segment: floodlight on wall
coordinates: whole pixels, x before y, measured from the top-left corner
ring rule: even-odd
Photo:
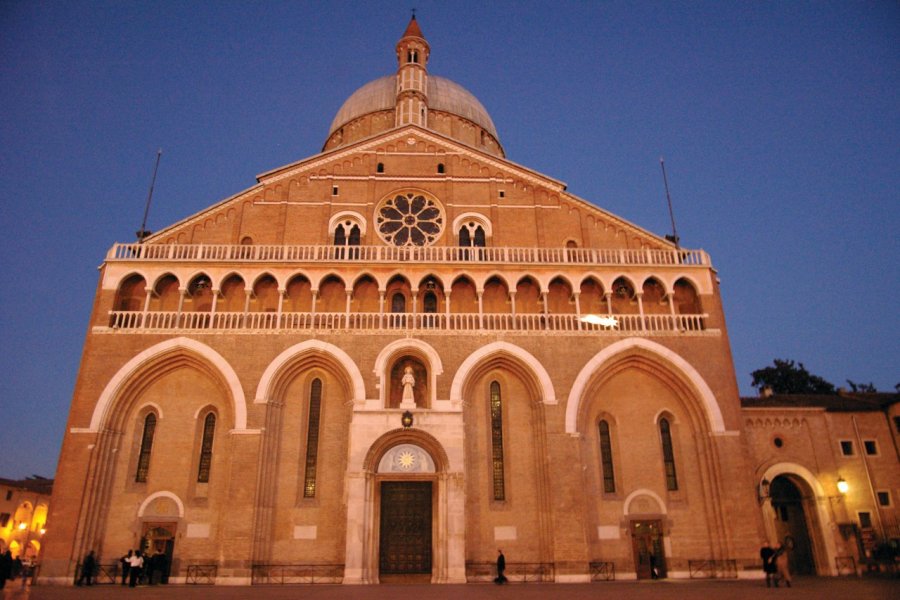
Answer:
[[[618,326],[618,320],[611,315],[604,316],[592,314],[588,314],[580,318],[582,322],[594,325],[598,325],[611,328]]]

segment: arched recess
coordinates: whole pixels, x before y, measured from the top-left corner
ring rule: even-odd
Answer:
[[[832,501],[818,478],[807,467],[794,463],[777,463],[768,467],[757,482],[759,486],[763,480],[774,481],[776,477],[786,476],[800,483],[813,494],[808,500],[815,509],[815,515],[806,514],[807,527],[812,538],[817,573],[821,575],[837,575],[835,558],[838,554],[833,533],[838,528],[830,505]],[[774,511],[770,498],[766,498],[762,506],[763,516],[767,536],[770,542],[775,542]]]
[[[146,497],[140,506],[137,512],[137,516],[140,518],[144,516],[145,512],[152,502],[159,498],[168,498],[174,502],[178,509],[178,518],[184,518],[184,504],[177,494],[165,490],[153,493]]]
[[[420,340],[414,339],[399,339],[385,346],[375,360],[374,372],[378,381],[379,391],[379,408],[387,407],[388,394],[390,387],[390,367],[394,360],[404,354],[411,354],[419,358],[426,363],[429,372],[428,391],[429,396],[427,405],[434,409],[437,401],[436,390],[437,376],[443,373],[442,362],[438,353],[432,346]]]
[[[450,399],[452,403],[462,403],[465,387],[484,362],[496,355],[504,355],[510,358],[515,362],[525,366],[530,380],[532,381],[541,400],[545,404],[556,404],[557,400],[550,377],[543,365],[531,354],[522,348],[506,342],[495,342],[485,346],[474,352],[462,363],[455,376],[451,386]]]
[[[573,384],[567,401],[565,427],[567,433],[574,434],[578,433],[578,418],[585,392],[592,379],[608,365],[631,353],[646,352],[659,359],[685,378],[700,401],[705,413],[711,433],[725,433],[724,420],[714,394],[700,374],[683,358],[671,350],[657,343],[641,338],[629,338],[615,343],[599,352],[585,364]]]
[[[234,416],[234,431],[239,432],[245,431],[247,426],[247,414],[245,397],[237,374],[225,358],[208,346],[198,341],[184,337],[178,337],[155,345],[138,354],[129,361],[112,377],[99,397],[93,413],[88,431],[97,432],[108,421],[113,403],[121,396],[127,385],[149,367],[176,355],[186,355],[199,358],[202,363],[209,367],[210,374],[224,385],[232,400]]]
[[[287,379],[285,376],[291,365],[308,356],[317,356],[325,360],[328,366],[332,367],[335,373],[341,375],[348,395],[354,404],[365,402],[365,388],[363,379],[360,372],[353,359],[345,352],[337,346],[318,340],[308,340],[297,344],[285,350],[274,359],[266,369],[258,385],[254,402],[263,404],[278,396],[278,387]]]

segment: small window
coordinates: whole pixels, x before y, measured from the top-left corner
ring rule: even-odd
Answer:
[[[149,469],[152,447],[156,424],[157,420],[155,414],[151,413],[145,417],[137,468],[135,476],[135,482],[140,483],[146,483]]]
[[[9,513],[0,513],[0,528],[5,527],[6,527],[8,523],[11,516],[11,514]],[[12,494],[8,491],[8,495]]]
[[[676,473],[673,446],[670,425],[668,419],[664,418],[659,420],[659,431],[663,454],[664,468],[667,490],[672,491],[678,490],[677,476]]]
[[[877,491],[876,493],[879,505],[883,507],[891,507],[891,499],[889,491]]]
[[[208,483],[209,481],[212,461],[213,445],[215,431],[216,419],[214,413],[210,413],[205,416],[202,438],[197,481],[200,483]]]
[[[316,494],[317,464],[320,419],[321,411],[322,381],[316,377],[311,384],[309,403],[307,437],[307,447],[305,473],[304,490],[303,494],[304,498],[314,498]]]
[[[841,451],[843,456],[852,456],[855,454],[853,444],[853,442],[848,440],[841,440],[840,443]]]
[[[333,186],[332,189],[332,195],[335,196],[339,195],[339,190],[338,186]]]
[[[493,381],[490,385],[490,406],[491,428],[492,460],[492,474],[493,496],[495,501],[505,501],[505,481],[504,470],[502,408],[501,390],[499,382]]]
[[[872,527],[871,512],[859,512],[858,515],[859,520],[859,524],[862,529],[871,529]]]
[[[599,424],[599,436],[601,456],[602,473],[604,489],[604,493],[615,493],[615,480],[612,453],[610,430],[607,420],[601,420]]]
[[[784,444],[783,438],[779,437],[775,437],[773,441],[773,444],[778,448],[782,448]]]
[[[445,172],[445,167],[443,163],[438,163],[437,168],[437,173],[442,174],[446,173]]]
[[[13,495],[13,491],[12,490],[8,490],[6,494],[6,500],[11,500]]]
[[[499,193],[499,197],[501,198],[505,198],[505,192],[504,190],[500,190]]]
[[[384,164],[380,162],[378,164],[377,162],[376,172],[379,173],[384,173]]]
[[[875,440],[864,440],[863,442],[866,454],[869,455],[877,455],[878,451],[877,444]]]
[[[894,416],[893,419],[895,427],[896,432],[900,434],[900,416]]]

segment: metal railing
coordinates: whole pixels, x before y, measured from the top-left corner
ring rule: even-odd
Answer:
[[[121,572],[121,568],[119,562],[104,564],[96,564],[94,574],[92,579],[94,584],[115,584]],[[77,583],[81,576],[83,567],[82,563],[77,563],[75,573],[75,582]]]
[[[706,331],[708,314],[682,315],[645,314],[616,315],[619,324],[612,328],[583,322],[577,314],[562,314],[454,313],[448,314],[426,313],[384,313],[238,312],[110,311],[109,327],[118,330],[352,330],[386,331],[409,330],[487,331],[543,331],[596,333],[605,331],[653,334],[659,332],[693,333]]]
[[[553,582],[555,569],[553,563],[518,563],[506,562],[505,575],[510,582],[526,583],[543,582]],[[466,562],[466,582],[493,582],[496,576],[496,564],[489,562]]]
[[[711,579],[723,579],[730,578],[735,579],[738,577],[736,560],[732,559],[723,559],[717,560],[710,559],[706,560],[688,560],[689,572],[690,579],[700,578]]]
[[[613,562],[593,561],[589,565],[591,582],[600,581],[615,581],[615,565]]]
[[[117,243],[107,252],[107,261],[178,261],[209,262],[294,262],[435,263],[454,264],[469,263],[517,264],[643,265],[667,265],[710,266],[709,256],[704,250],[670,249],[636,249],[469,247],[441,246],[414,247],[376,246],[277,245],[171,244],[127,244]]]
[[[251,585],[283,585],[306,584],[338,584],[343,582],[344,564],[337,564],[252,564]]]
[[[186,577],[185,583],[189,584],[200,585],[214,585],[217,577],[217,564],[206,564],[198,565],[188,565]]]

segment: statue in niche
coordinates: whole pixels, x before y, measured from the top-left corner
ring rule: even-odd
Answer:
[[[406,365],[404,369],[404,374],[401,380],[402,390],[402,394],[400,408],[415,408],[415,402],[413,389],[415,385],[416,381],[414,376],[412,366]]]

